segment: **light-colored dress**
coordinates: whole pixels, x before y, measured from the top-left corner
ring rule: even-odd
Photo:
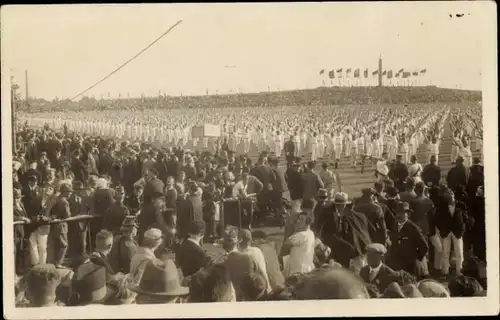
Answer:
[[[284,273],[285,279],[292,275],[296,273],[306,273],[312,271],[314,268],[314,262],[313,264],[315,245],[315,237],[313,232],[309,229],[304,231],[298,232],[292,235],[289,239],[293,246],[291,249],[289,257],[284,269]]]

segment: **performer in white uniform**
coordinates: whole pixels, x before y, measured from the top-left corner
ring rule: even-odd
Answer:
[[[316,131],[311,138],[310,142],[311,148],[310,146],[311,152],[311,159],[312,161],[316,161],[318,158],[318,144]]]
[[[274,150],[276,157],[280,158],[284,145],[283,137],[282,136],[280,133],[280,131],[276,131],[276,134],[274,138]]]

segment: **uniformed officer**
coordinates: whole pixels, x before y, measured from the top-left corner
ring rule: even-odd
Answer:
[[[60,187],[60,193],[55,203],[50,212],[50,215],[52,222],[56,222],[52,225],[51,231],[53,236],[55,248],[55,265],[58,267],[62,267],[63,262],[66,255],[68,244],[68,224],[63,221],[71,216],[70,206],[68,199],[73,191],[71,184],[63,183]]]

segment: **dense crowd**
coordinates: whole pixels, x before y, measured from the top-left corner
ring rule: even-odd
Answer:
[[[324,106],[354,104],[360,105],[369,104],[395,104],[418,103],[456,103],[467,102],[476,103],[481,101],[481,92],[473,91],[439,88],[434,86],[416,87],[324,87],[308,89],[251,93],[214,94],[199,96],[172,96],[160,95],[156,97],[126,98],[91,98],[87,97],[75,103],[69,100],[48,101],[40,99],[30,101],[30,109],[37,111],[63,111],[73,109],[83,110],[102,109],[131,109],[135,110],[140,109],[145,110],[153,108],[167,109],[184,108],[227,108],[240,107],[244,108],[255,107],[300,106]]]
[[[226,109],[192,109],[189,113],[172,110],[165,122],[155,110],[132,118],[125,110],[121,116],[104,112],[59,113],[22,115],[27,125],[18,127],[13,173],[16,288],[18,306],[113,304],[147,304],[193,302],[367,298],[451,297],[484,295],[486,290],[485,257],[484,174],[480,158],[472,159],[471,142],[475,138],[476,148],[480,149],[481,128],[478,124],[478,108],[417,106],[371,110],[367,108],[305,108],[244,109],[237,115]],[[352,165],[370,158],[375,176],[373,187],[362,189],[360,197],[351,198],[336,185],[336,171],[342,158],[352,159]],[[223,136],[219,139],[189,136],[190,124],[220,123]],[[447,122],[451,125],[456,148],[451,159],[439,159],[440,144]],[[279,245],[257,226],[268,221],[269,215],[284,227],[283,244]],[[449,161],[455,165],[442,180],[439,163]],[[415,155],[421,144],[426,146],[426,156],[421,165]],[[250,149],[257,151],[257,162],[249,156]]]

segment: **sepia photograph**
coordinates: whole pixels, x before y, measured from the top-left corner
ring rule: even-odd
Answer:
[[[13,319],[248,317],[439,315],[499,314],[499,292],[497,19],[494,1],[401,2],[18,5],[1,7],[3,290],[4,318]]]

